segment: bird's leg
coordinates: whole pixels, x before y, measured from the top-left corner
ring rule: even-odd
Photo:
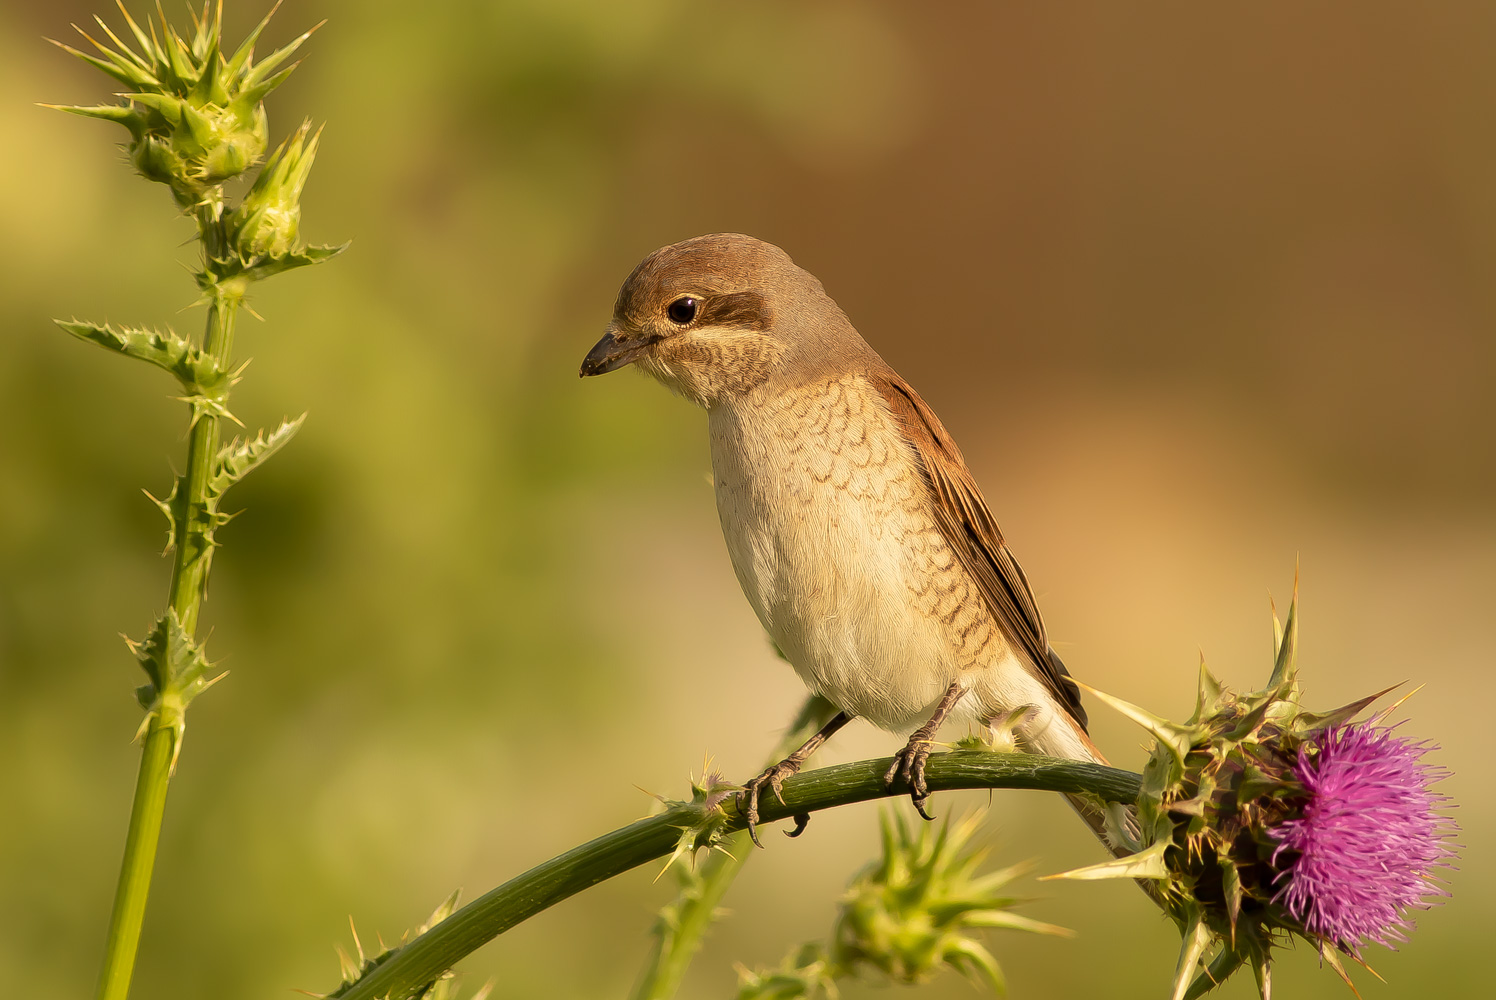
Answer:
[[[933,820],[923,807],[929,796],[924,772],[926,761],[931,752],[931,740],[964,692],[958,680],[949,686],[930,719],[912,734],[905,747],[896,754],[890,767],[884,777],[885,785],[892,787],[896,777],[901,775],[910,790],[911,800],[915,808],[924,819]]]
[[[808,758],[833,735],[851,720],[852,716],[845,712],[838,712],[831,720],[794,752],[756,777],[745,783],[743,791],[739,793],[739,801],[744,813],[750,837],[755,845],[763,847],[757,835],[756,826],[759,819],[758,805],[761,792],[764,786],[768,785],[783,804],[782,783],[784,779],[797,773]],[[808,816],[796,816],[796,829],[789,835],[798,836],[808,822]]]

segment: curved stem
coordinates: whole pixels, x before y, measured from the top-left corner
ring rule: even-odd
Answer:
[[[644,863],[671,854],[683,830],[699,823],[701,806],[680,803],[662,813],[614,831],[544,863],[494,889],[392,953],[357,982],[332,995],[345,1000],[405,999],[415,996],[460,959],[518,923],[587,888]],[[1026,788],[1065,792],[1091,792],[1109,801],[1134,802],[1142,779],[1136,774],[1102,766],[1033,755],[958,750],[930,757],[925,774],[931,791],[977,788]],[[763,824],[844,804],[906,794],[905,790],[892,791],[882,782],[890,759],[857,762],[815,770],[794,777],[783,783],[784,803],[772,799],[761,804]],[[743,821],[729,801],[724,833],[743,830]]]
[[[185,700],[172,689],[157,692],[157,702],[147,719],[142,757],[96,996],[100,1000],[125,1000],[129,992],[163,819],[168,787],[178,753]],[[196,402],[188,401],[193,408],[186,471],[177,482],[170,509],[175,550],[168,602],[188,636],[194,635],[206,588],[213,547],[213,517],[208,490],[219,445],[219,418]],[[242,297],[239,292],[216,289],[211,302],[203,346],[219,366],[226,368],[231,350],[235,316]],[[228,387],[214,403],[225,404]]]

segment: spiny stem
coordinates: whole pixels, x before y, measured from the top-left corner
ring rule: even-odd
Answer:
[[[518,923],[583,890],[637,866],[672,853],[683,826],[692,824],[700,809],[687,803],[616,830],[544,863],[490,891],[390,955],[361,980],[336,994],[341,1000],[405,1000],[418,994],[460,959]],[[925,774],[931,791],[973,788],[1026,788],[1065,792],[1091,792],[1108,801],[1133,802],[1142,781],[1137,774],[1092,764],[1033,755],[956,750],[930,757]],[[844,804],[907,794],[907,789],[890,790],[882,781],[891,759],[855,762],[807,772],[784,781],[784,804],[773,798],[760,804],[763,824]],[[743,817],[730,805],[726,831],[744,830]]]
[[[702,864],[700,875],[691,890],[682,892],[675,903],[675,920],[672,927],[657,928],[655,943],[630,1000],[670,1000],[675,994],[709,927],[716,917],[719,904],[755,849],[745,830],[724,839],[724,851],[713,851]],[[777,763],[828,722],[837,710],[830,702],[817,696],[810,696],[804,703],[786,732],[772,752],[765,766]]]
[[[97,1000],[125,1000],[128,994],[143,922],[171,774],[180,748],[175,744],[181,732],[182,704],[168,694],[148,719],[141,763],[97,992]],[[212,552],[212,511],[207,492],[219,446],[219,417],[191,402],[192,416],[186,470],[177,484],[178,500],[173,513],[174,560],[168,600],[186,633],[193,637],[204,598]],[[232,347],[234,324],[243,291],[215,286],[212,291],[203,347],[220,367],[227,367]],[[226,404],[228,386],[214,402]]]
[[[207,492],[218,450],[220,434],[219,416],[197,408],[190,434],[186,470],[181,479],[185,486],[184,523],[175,524],[176,552],[168,601],[189,636],[195,635],[198,615],[205,594],[213,547],[211,514]],[[212,293],[203,348],[222,369],[228,367],[236,316],[242,296],[216,285]],[[215,403],[226,404],[228,390],[226,386]]]

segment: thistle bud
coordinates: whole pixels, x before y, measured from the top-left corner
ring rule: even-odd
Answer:
[[[132,144],[129,151],[132,164],[142,176],[149,180],[170,184],[183,174],[186,168],[182,160],[173,149],[169,141],[162,140],[153,135],[146,135],[139,141]]]
[[[320,132],[309,135],[310,123],[303,123],[296,133],[278,148],[262,169],[248,193],[228,217],[226,225],[230,245],[246,258],[282,257],[297,249],[300,217],[300,197],[316,154]]]
[[[892,980],[904,983],[926,982],[947,965],[1001,992],[1003,979],[995,958],[968,932],[979,927],[996,927],[1067,936],[1070,931],[1016,914],[1010,909],[1022,900],[1003,890],[1031,866],[1022,864],[985,874],[978,873],[987,852],[969,846],[980,820],[972,814],[952,826],[944,822],[934,830],[918,823],[913,831],[902,816],[885,811],[881,817],[883,856],[857,875],[843,898],[831,948],[832,965],[844,970],[874,966]]]
[[[1224,688],[1202,664],[1196,712],[1185,724],[1175,724],[1106,695],[1097,695],[1151,731],[1155,738],[1136,809],[1141,835],[1135,855],[1065,874],[1077,878],[1133,877],[1159,880],[1163,905],[1184,933],[1184,944],[1172,997],[1199,996],[1245,964],[1253,968],[1262,997],[1269,997],[1272,948],[1293,935],[1308,940],[1348,983],[1340,954],[1359,960],[1364,945],[1405,940],[1409,911],[1431,905],[1426,897],[1447,895],[1433,883],[1453,853],[1449,840],[1455,825],[1438,811],[1447,800],[1430,787],[1446,774],[1421,760],[1433,746],[1400,738],[1380,724],[1387,712],[1361,723],[1350,722],[1380,694],[1320,715],[1301,708],[1296,663],[1296,608],[1291,608],[1286,629],[1276,628],[1278,656],[1267,688],[1240,696]]]
[[[135,47],[126,44],[101,20],[97,21],[112,45],[106,45],[79,31],[103,58],[66,46],[61,47],[97,67],[129,88],[124,105],[60,108],[73,113],[120,122],[131,131],[130,157],[143,177],[169,185],[177,202],[185,208],[222,204],[221,183],[250,169],[265,153],[268,137],[262,99],[288,77],[295,65],[276,71],[305,40],[309,31],[257,64],[253,48],[269,19],[269,14],[230,57],[221,51],[221,6],[205,2],[202,11],[193,13],[193,30],[186,38],[163,19],[147,32],[121,7]]]
[[[247,128],[241,127],[224,135],[220,141],[207,151],[203,159],[203,176],[206,181],[218,183],[244,173],[263,157],[267,142],[267,122],[262,108],[257,108]]]
[[[810,941],[788,956],[778,969],[753,972],[740,968],[738,1000],[803,1000],[835,997],[835,980],[875,969],[900,984],[926,982],[948,966],[1001,994],[1004,980],[994,956],[969,932],[981,928],[1000,928],[1069,937],[1071,931],[1012,912],[1022,900],[1008,891],[1009,885],[1032,866],[1025,863],[979,875],[987,853],[970,845],[980,823],[976,814],[935,828],[917,824],[915,830],[900,816],[887,811],[881,814],[882,856],[857,874],[844,895],[830,945]]]

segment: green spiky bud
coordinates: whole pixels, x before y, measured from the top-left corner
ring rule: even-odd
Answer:
[[[882,856],[858,873],[843,896],[830,947],[811,941],[790,954],[777,969],[752,972],[740,967],[738,1000],[805,1000],[836,997],[835,980],[875,969],[894,982],[924,983],[948,966],[1000,993],[1005,989],[1001,970],[989,950],[969,932],[983,928],[1000,928],[1069,937],[1071,931],[1015,913],[1011,908],[1024,901],[1008,891],[1010,884],[1033,866],[1029,862],[979,874],[987,852],[970,845],[981,821],[975,813],[953,824],[911,827],[902,816],[886,810],[880,814]]]
[[[127,44],[100,18],[97,23],[112,44],[107,45],[78,30],[99,53],[97,57],[65,45],[60,46],[129,87],[124,105],[97,107],[60,107],[68,112],[120,122],[130,131],[129,157],[143,177],[169,185],[177,202],[184,208],[222,205],[221,183],[244,173],[262,158],[269,142],[262,99],[288,77],[295,65],[276,71],[310,34],[310,30],[257,64],[253,47],[269,21],[268,14],[238,49],[227,58],[221,48],[222,9],[205,2],[201,12],[193,12],[193,30],[185,36],[164,20],[146,31],[121,7],[134,45]]]
[[[1025,864],[978,875],[987,852],[973,849],[969,843],[981,823],[976,815],[933,828],[918,823],[913,830],[901,815],[886,811],[881,814],[882,857],[857,875],[843,898],[831,949],[832,965],[845,970],[872,966],[899,983],[926,982],[948,965],[1000,992],[1004,981],[994,957],[968,932],[979,927],[996,927],[1067,936],[1068,930],[1013,913],[1010,908],[1022,901],[1004,889],[1031,866]]]
[[[299,226],[301,214],[300,198],[316,154],[320,133],[310,134],[310,122],[305,122],[293,136],[279,147],[262,169],[248,193],[226,220],[229,244],[245,258],[280,258],[298,249]]]
[[[186,168],[181,158],[174,150],[170,142],[147,134],[130,146],[129,153],[131,161],[139,173],[148,180],[171,184],[184,173]]]

